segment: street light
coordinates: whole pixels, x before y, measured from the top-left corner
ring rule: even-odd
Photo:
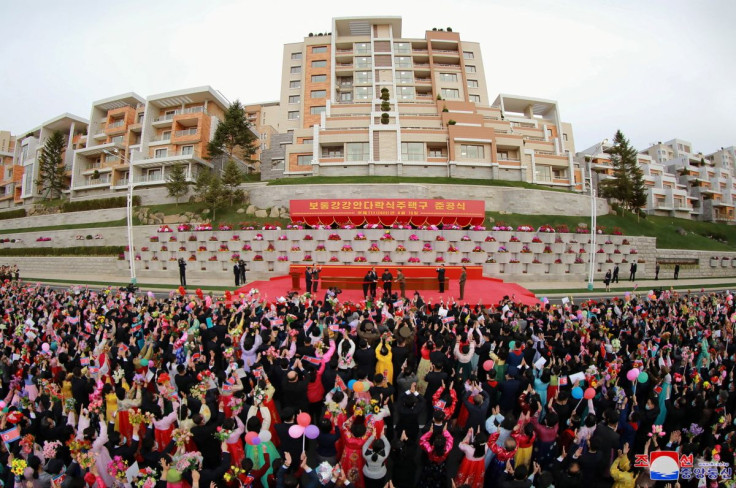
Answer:
[[[106,155],[117,156],[128,165],[128,174],[127,197],[126,207],[127,227],[127,233],[129,256],[129,266],[131,285],[135,285],[137,281],[136,277],[134,244],[133,233],[133,222],[132,218],[133,198],[133,169],[131,161],[122,153],[116,148],[113,151],[103,150]]]
[[[589,184],[590,188],[591,216],[591,240],[589,265],[588,290],[592,291],[594,287],[594,278],[596,253],[597,219],[596,190],[594,186],[593,180],[592,161],[594,156],[602,149],[604,145],[608,143],[608,139],[605,139],[595,146],[595,148],[588,161]]]

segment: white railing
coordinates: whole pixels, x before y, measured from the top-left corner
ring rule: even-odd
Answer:
[[[174,133],[178,137],[197,134],[198,130],[195,128],[190,128],[192,129],[179,130]]]
[[[120,120],[111,123],[107,125],[107,129],[117,128],[120,127],[124,126],[125,122],[124,120]]]

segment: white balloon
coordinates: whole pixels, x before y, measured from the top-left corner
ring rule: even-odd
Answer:
[[[262,442],[267,442],[271,440],[272,438],[271,432],[267,430],[263,430],[259,432],[258,436]]]

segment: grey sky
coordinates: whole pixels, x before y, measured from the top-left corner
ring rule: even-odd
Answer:
[[[211,85],[231,100],[239,99],[245,103],[278,99],[283,44],[298,41],[310,32],[329,32],[332,17],[360,15],[401,15],[405,37],[422,37],[425,29],[450,26],[465,39],[481,43],[491,101],[500,92],[558,100],[563,119],[572,123],[578,151],[612,135],[619,127],[640,150],[650,143],[677,137],[692,141],[696,150],[706,152],[736,144],[736,31],[733,23],[736,1],[543,0],[443,0],[386,2],[304,1],[253,2],[245,0],[134,0],[111,2],[84,0],[65,2],[43,0],[34,3],[0,2],[3,36],[0,48],[2,89],[0,93],[0,128],[17,134],[65,111],[88,118],[92,101],[132,90],[142,96],[199,85]]]

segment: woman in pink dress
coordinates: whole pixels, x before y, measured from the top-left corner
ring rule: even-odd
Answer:
[[[359,488],[364,488],[363,470],[363,466],[365,462],[362,453],[362,449],[364,444],[373,433],[373,426],[365,421],[366,419],[362,412],[360,412],[349,419],[344,426],[344,449],[340,461],[341,468],[346,475],[349,481]]]
[[[455,486],[461,486],[466,484],[471,488],[482,488],[484,484],[485,460],[488,436],[484,433],[479,431],[474,434],[472,430],[469,430],[464,439],[459,445],[459,449],[464,453],[464,457],[461,463],[455,478]]]
[[[243,445],[242,437],[245,431],[245,426],[239,417],[237,415],[227,419],[223,422],[223,429],[230,431],[232,432],[226,441],[228,451],[231,455],[231,466],[240,466],[242,461],[245,456]]]

